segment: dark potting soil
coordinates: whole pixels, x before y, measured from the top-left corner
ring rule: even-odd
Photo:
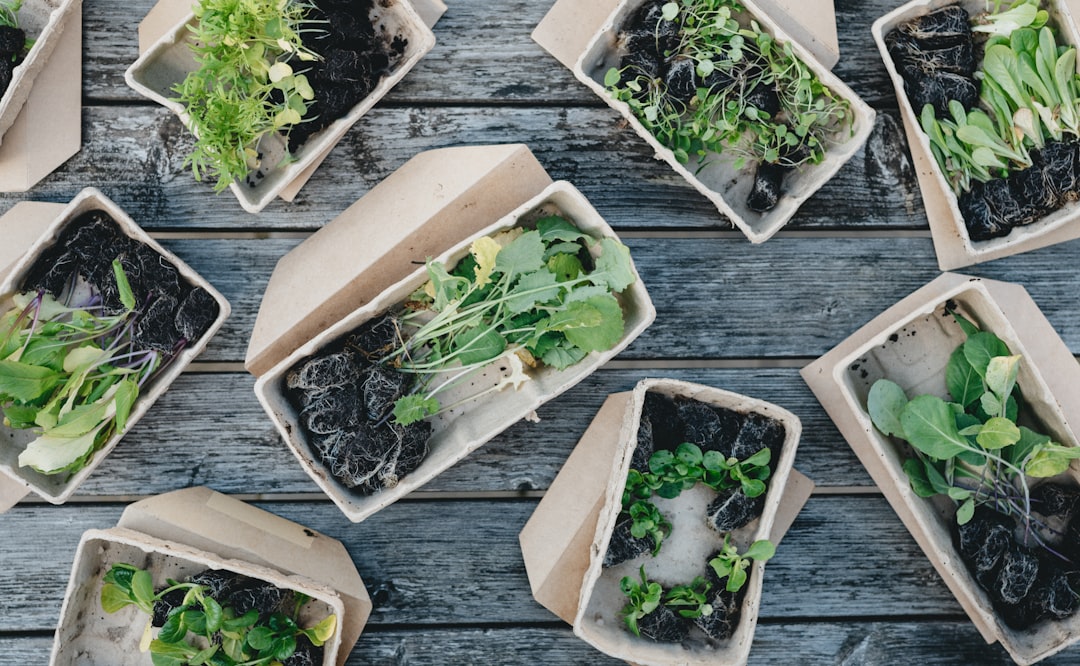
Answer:
[[[707,521],[712,528],[722,533],[729,532],[744,526],[748,524],[760,515],[764,507],[765,495],[752,498],[748,497],[740,488],[732,488],[722,493],[707,506]]]
[[[703,79],[696,72],[697,59],[678,53],[680,26],[674,21],[663,20],[662,9],[667,0],[649,0],[628,18],[619,35],[626,54],[620,58],[619,68],[634,75],[640,74],[650,79],[660,79],[664,82],[666,94],[669,98],[685,105],[691,101],[699,88],[707,88],[717,92],[738,87],[749,91],[743,98],[747,106],[774,118],[781,112],[781,103],[777,90],[772,84],[757,82],[750,86],[760,76],[765,63],[747,57],[737,63],[726,60],[719,62],[713,72]],[[760,163],[756,171],[755,181],[747,202],[747,207],[756,212],[767,212],[776,206],[782,194],[782,180],[790,169],[780,164]],[[646,89],[638,95],[643,102],[649,93]]]
[[[961,558],[990,598],[993,605],[1007,625],[1016,629],[1025,629],[1044,619],[1061,619],[1071,616],[1078,608],[1078,600],[1073,590],[1080,590],[1080,521],[1077,516],[1077,502],[1080,492],[1076,487],[1047,482],[1031,490],[1032,510],[1038,518],[1054,520],[1069,525],[1063,535],[1054,535],[1043,530],[1043,536],[1055,552],[1037,546],[1033,538],[1029,546],[1018,539],[1017,521],[984,505],[977,508],[974,516],[967,524],[957,526],[956,539]]]
[[[611,567],[636,558],[650,552],[654,546],[654,540],[649,536],[638,538],[631,533],[632,520],[627,516],[623,516],[617,523],[613,531],[603,562],[603,567]]]
[[[61,233],[56,243],[46,249],[30,268],[19,288],[23,292],[45,291],[60,299],[80,278],[95,290],[102,313],[114,316],[127,311],[121,300],[112,262],[119,259],[136,301],[133,338],[136,346],[170,355],[199,340],[219,315],[219,303],[204,289],[190,284],[167,259],[152,248],[125,235],[118,224],[104,211],[97,210],[84,213],[69,223]]]
[[[400,63],[408,42],[403,36],[389,34],[382,25],[376,25],[371,18],[374,0],[315,0],[308,14],[303,40],[306,47],[322,56],[322,60],[311,63],[297,61],[292,64],[296,70],[305,74],[315,94],[315,99],[304,122],[294,126],[289,133],[289,150],[294,153],[311,136],[345,115],[373,91],[385,75],[389,74]]]
[[[1026,169],[1010,173],[1007,178],[997,178],[984,183],[975,182],[969,191],[959,195],[958,202],[972,241],[983,241],[1009,234],[1014,227],[1024,226],[1035,222],[1068,203],[1080,199],[1080,143],[1073,141],[1048,141],[1042,149],[1031,150],[1033,165]]]
[[[970,24],[970,16],[962,7],[948,6],[902,24],[885,36],[885,43],[897,69],[905,82],[905,88],[916,114],[920,114],[926,104],[932,105],[938,118],[949,118],[948,100],[957,100],[968,110],[978,103],[979,87],[973,78],[979,61]]]
[[[286,383],[290,400],[299,412],[299,421],[314,452],[333,476],[346,486],[361,494],[370,494],[382,489],[396,486],[400,479],[417,468],[427,455],[431,424],[424,420],[404,427],[393,422],[392,413],[395,401],[406,393],[411,384],[409,376],[374,363],[397,345],[398,331],[393,317],[387,315],[375,318],[318,354],[300,362],[287,374]]]
[[[652,612],[638,620],[638,626],[641,636],[659,642],[677,643],[683,641],[689,633],[691,625],[670,608],[664,605],[660,605]]]
[[[27,52],[26,45],[26,35],[23,29],[9,26],[0,26],[0,96],[6,91],[12,81],[14,68],[20,65],[23,61]]]

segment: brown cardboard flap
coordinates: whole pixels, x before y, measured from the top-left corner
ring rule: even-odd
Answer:
[[[416,270],[413,258],[439,255],[453,245],[500,219],[546,188],[552,181],[526,146],[517,144],[476,147],[458,147],[429,151],[416,156],[278,262],[266,288],[248,348],[245,368],[259,377],[320,332],[376,297],[380,292]]]
[[[565,66],[572,69],[591,39],[614,10],[620,0],[558,0],[532,33],[532,38]],[[812,53],[825,67],[832,69],[840,57],[833,0],[758,0],[757,4],[789,34]]]
[[[193,0],[160,0],[143,19],[138,29],[140,55],[150,48],[158,39],[172,31],[177,24],[182,21],[191,10]],[[285,188],[279,194],[279,198],[287,202],[292,202],[333,149],[331,145],[321,154]],[[411,4],[428,28],[433,28],[438,21],[447,10],[445,3],[440,0],[412,0]]]
[[[236,559],[271,567],[284,573],[300,575],[328,586],[340,593],[346,608],[342,629],[342,648],[338,656],[338,664],[344,664],[372,610],[372,604],[363,582],[343,544],[339,541],[205,487],[193,487],[149,498],[127,506],[117,525],[158,538],[177,542],[231,559]]]
[[[34,242],[40,238],[47,228],[65,208],[65,204],[37,202],[19,202],[0,218],[0,236],[5,240],[0,245],[0,284],[4,281],[12,268],[26,253]]]
[[[30,489],[24,484],[3,474],[0,478],[0,513],[4,513],[11,509],[20,501],[30,493]]]
[[[614,463],[625,413],[632,404],[632,392],[611,394],[606,400],[519,535],[519,540],[534,598],[542,605],[566,622],[572,624],[576,615],[582,582],[590,560],[589,550],[604,501],[606,475]]]
[[[29,95],[14,123],[3,135],[3,142],[0,146],[0,192],[24,192],[39,182],[81,149],[82,73],[82,12],[80,3],[73,8],[62,25],[62,38],[35,79]]]
[[[590,563],[590,552],[607,489],[608,475],[616,464],[622,427],[633,407],[633,392],[624,392],[609,395],[519,535],[522,552],[534,599],[570,625],[577,615],[583,580]],[[793,469],[789,474],[769,538],[778,545],[811,495],[815,485],[809,478]]]

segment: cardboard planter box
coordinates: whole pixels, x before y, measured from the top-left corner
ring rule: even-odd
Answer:
[[[36,40],[22,64],[13,70],[10,84],[0,99],[0,139],[14,123],[30,94],[36,77],[44,68],[54,50],[65,36],[65,28],[69,24],[68,17],[81,9],[81,0],[25,0],[17,15],[20,27],[25,30],[27,38]],[[81,24],[77,24],[71,29],[77,32],[81,30]]]
[[[926,393],[947,396],[944,374],[951,353],[966,337],[944,309],[947,302],[983,330],[992,331],[1008,345],[1013,354],[1023,355],[1017,382],[1024,395],[1027,413],[1038,429],[1066,446],[1077,446],[1077,440],[1066,416],[1080,412],[1080,366],[1024,289],[1018,285],[947,273],[893,306],[822,357],[802,370],[802,375],[885,496],[987,642],[999,641],[1018,664],[1030,664],[1055,653],[1080,639],[1080,615],[1057,621],[1041,621],[1028,630],[1013,630],[998,617],[987,594],[979,586],[952,543],[956,514],[952,502],[938,497],[927,499],[916,496],[901,465],[908,455],[905,445],[876,431],[865,409],[870,386],[881,377],[897,382],[910,397]],[[1066,475],[1080,482],[1080,470],[1074,461]]]
[[[804,165],[785,175],[782,188],[783,193],[776,207],[764,214],[750,210],[745,202],[753,184],[755,163],[736,169],[734,165],[736,156],[729,152],[714,156],[706,167],[699,169],[694,162],[684,165],[645,128],[626,103],[613,99],[603,84],[606,71],[618,64],[621,54],[617,47],[619,27],[643,4],[644,0],[602,0],[594,4],[583,0],[560,0],[533,34],[533,38],[572,70],[575,76],[615,109],[656,152],[656,157],[666,162],[704,196],[754,243],[767,241],[794,216],[800,206],[828,181],[864,144],[874,126],[875,111],[862,101],[763,9],[753,2],[742,2],[746,12],[781,43],[791,43],[795,53],[837,97],[847,101],[853,116],[851,136],[837,138],[838,142],[828,148],[824,161],[817,165]],[[806,37],[817,40],[816,48],[828,59],[835,51],[828,46],[835,38],[835,24],[823,25],[825,16],[833,16],[831,3],[814,3],[809,7],[800,7],[796,16],[784,14],[785,2],[768,5],[790,26]],[[824,4],[828,11],[814,13]]]
[[[291,352],[258,378],[255,389],[261,403],[306,471],[352,521],[360,521],[419,487],[552,398],[570,388],[630,344],[655,319],[655,310],[639,277],[619,297],[625,322],[623,336],[611,350],[591,354],[563,371],[545,367],[529,371],[531,379],[517,390],[504,390],[429,419],[433,426],[428,455],[417,469],[403,477],[396,486],[365,496],[353,492],[332,477],[311,449],[299,425],[298,414],[286,395],[285,376],[296,364],[381,313],[400,304],[427,281],[426,269],[416,264],[438,252],[434,260],[452,265],[468,253],[472,241],[558,212],[594,238],[616,238],[613,231],[577,190],[565,182],[552,183],[523,145],[437,150],[417,157],[357,203],[347,214],[310,239],[311,246],[294,249],[302,263],[283,258],[271,279],[249,351],[249,364],[260,365],[285,349]],[[331,248],[339,247],[352,235],[371,229],[367,251],[337,277],[323,267],[340,265],[329,259]],[[270,338],[259,332],[264,313],[287,312],[295,307],[295,293],[308,293],[310,313],[291,327],[276,324],[278,336]],[[506,368],[489,367],[466,388],[451,389],[441,395],[447,406],[485,386],[497,384]],[[400,210],[399,224],[386,234],[377,234],[375,226],[356,227],[353,221],[377,226],[391,209]],[[394,258],[393,271],[409,270],[397,283],[387,283],[384,256]],[[336,320],[329,318],[349,301],[360,305]],[[306,340],[312,319],[328,327]],[[538,192],[524,200],[513,195],[532,190]],[[308,284],[318,285],[312,293],[304,289]]]
[[[904,83],[884,42],[885,36],[899,24],[948,5],[959,5],[973,14],[986,11],[988,5],[978,0],[915,0],[874,21],[872,31],[897,95],[908,141],[919,182],[940,268],[944,270],[951,270],[1036,249],[1080,237],[1080,203],[1074,201],[1030,225],[1014,228],[1008,235],[984,241],[972,241],[958,206],[958,201],[932,154],[929,139],[921,127],[919,116],[905,92]],[[1059,44],[1080,45],[1080,38],[1067,2],[1063,0],[1050,0],[1041,4],[1051,15],[1051,24],[1056,27]]]
[[[103,210],[117,223],[123,234],[147,246],[174,266],[182,279],[192,286],[206,289],[220,308],[217,317],[199,340],[183,349],[140,393],[131,410],[125,431],[115,433],[94,455],[84,468],[64,479],[62,475],[45,475],[27,467],[19,467],[17,457],[36,435],[27,430],[16,430],[0,425],[0,511],[6,511],[31,490],[54,505],[64,503],[113,449],[125,433],[133,427],[179,375],[205,348],[230,314],[230,304],[217,290],[182,261],[155,241],[120,208],[95,188],[86,188],[66,206],[25,203],[17,206],[0,220],[0,230],[5,236],[4,251],[0,251],[0,307],[5,311],[11,307],[11,300],[36,260],[55,243],[68,223],[91,210]]]
[[[802,427],[798,417],[770,403],[706,386],[671,379],[650,379],[639,382],[633,391],[609,396],[519,536],[533,595],[537,601],[574,627],[575,634],[606,654],[638,664],[743,664],[749,652],[758,615],[765,563],[759,561],[751,567],[737,629],[730,639],[713,648],[696,638],[681,644],[655,643],[628,633],[620,613],[627,601],[618,584],[623,575],[637,579],[640,557],[608,568],[601,566],[622,505],[622,495],[637,439],[637,434],[645,392],[692,399],[742,413],[758,413],[780,421],[787,432],[779,458],[771,462],[772,470],[762,516],[731,534],[741,551],[755,540],[768,539],[777,545],[809,497],[815,484],[792,468]],[[686,503],[669,517],[674,527],[657,558],[644,560],[650,577],[666,586],[689,583],[695,576],[704,575],[705,561],[723,542],[722,536],[707,526],[703,514],[711,492],[700,485],[665,503]]]
[[[126,508],[116,528],[87,531],[80,540],[60,615],[49,666],[103,665],[138,666],[151,663],[150,655],[137,649],[148,617],[133,605],[111,614],[102,609],[100,599],[103,576],[115,562],[128,563],[152,572],[155,590],[164,586],[167,578],[179,580],[208,569],[229,571],[305,594],[313,599],[301,609],[301,626],[310,627],[331,613],[339,619],[333,636],[325,643],[323,666],[343,666],[373,608],[361,578],[343,545],[338,541],[207,488],[190,488],[142,500]]]
[[[293,162],[275,167],[286,154],[286,144],[279,135],[271,134],[260,140],[259,149],[263,156],[259,179],[252,172],[244,182],[233,182],[230,187],[245,210],[257,214],[278,195],[290,201],[314,169],[352,126],[407,74],[434,45],[435,36],[410,0],[393,0],[374,3],[372,22],[390,35],[399,35],[408,41],[400,61],[391,72],[383,77],[372,93],[343,116],[324,129],[312,135],[295,154]],[[174,100],[173,87],[183,81],[187,74],[196,68],[189,46],[193,37],[187,26],[197,22],[190,8],[183,18],[155,41],[125,73],[125,82],[139,93],[173,110],[190,130],[190,122],[184,106]],[[170,0],[165,0],[155,11],[154,19],[147,29],[155,32],[163,17],[174,17],[176,5]],[[425,0],[421,3],[428,21],[436,20],[445,6]]]

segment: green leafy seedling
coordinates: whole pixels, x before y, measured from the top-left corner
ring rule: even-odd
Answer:
[[[753,543],[743,554],[739,553],[737,547],[730,541],[730,537],[725,537],[721,550],[708,564],[722,581],[726,579],[725,589],[730,592],[737,592],[745,585],[748,575],[746,571],[753,562],[763,562],[771,558],[775,553],[775,547],[769,540],[760,540]]]
[[[621,613],[628,628],[635,636],[640,636],[638,621],[658,608],[662,602],[663,591],[660,584],[648,580],[643,565],[640,569],[640,582],[628,576],[622,578],[620,582],[620,589],[629,598]]]

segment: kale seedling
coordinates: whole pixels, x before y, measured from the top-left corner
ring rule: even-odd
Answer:
[[[103,315],[98,293],[73,302],[70,292],[64,304],[45,292],[15,295],[13,308],[0,318],[0,400],[5,426],[16,429],[39,429],[41,434],[19,456],[19,466],[29,466],[47,475],[74,472],[85,466],[94,452],[116,432],[122,432],[140,391],[166,360],[160,352],[137,348],[131,334],[139,311],[121,264],[117,259],[112,267],[125,311],[115,316]]]
[[[727,579],[725,590],[735,593],[743,587],[748,577],[746,571],[753,561],[763,562],[771,558],[775,553],[775,547],[769,540],[760,540],[753,543],[744,553],[740,555],[736,546],[726,536],[721,551],[707,563],[720,579]]]
[[[622,578],[620,582],[620,589],[628,598],[628,603],[622,610],[622,615],[627,626],[634,635],[640,636],[638,621],[658,608],[662,601],[663,591],[659,583],[649,581],[645,572],[644,565],[640,569],[640,582],[628,576]]]
[[[378,361],[398,371],[417,377],[413,390],[396,402],[393,413],[397,424],[407,425],[512,385],[516,389],[530,379],[524,368],[543,364],[561,370],[578,363],[590,352],[608,350],[617,344],[624,332],[623,310],[616,296],[635,281],[628,249],[614,238],[594,239],[558,215],[538,219],[534,230],[519,228],[474,241],[467,256],[452,268],[430,260],[427,264],[428,283],[411,298],[399,320],[402,331],[399,346]],[[441,405],[436,396],[464,382],[499,360],[512,370],[499,383],[452,405]]]
[[[204,174],[217,177],[215,191],[220,191],[260,166],[259,139],[273,131],[286,131],[303,120],[314,92],[303,71],[294,71],[294,65],[319,59],[318,55],[305,47],[301,37],[309,4],[296,0],[202,0],[193,7],[197,22],[189,27],[192,34],[191,47],[198,67],[172,90],[179,95],[176,100],[185,106],[196,141],[193,151],[185,160],[185,166],[190,165],[196,179],[201,180]]]
[[[133,604],[148,615],[153,617],[155,603],[170,593],[181,590],[185,592],[182,604],[171,610],[156,638],[152,638],[149,619],[140,649],[149,651],[155,666],[197,666],[205,664],[216,666],[275,666],[290,658],[297,651],[297,638],[304,636],[316,647],[320,647],[334,635],[338,620],[333,613],[311,628],[301,629],[297,623],[300,608],[308,598],[298,594],[291,614],[279,613],[261,614],[255,608],[241,614],[212,597],[208,586],[170,581],[167,587],[155,594],[150,572],[125,563],[114,563],[104,577],[101,598],[102,608],[110,614]]]
[[[946,368],[946,384],[951,401],[932,395],[921,395],[909,400],[901,387],[886,378],[873,383],[868,398],[868,412],[877,430],[910,443],[915,454],[902,465],[916,494],[922,497],[946,495],[957,504],[956,519],[960,525],[970,521],[977,505],[989,505],[1000,513],[1018,518],[1027,535],[1049,550],[1038,531],[1046,526],[1032,514],[1028,477],[1041,478],[1059,475],[1069,467],[1070,461],[1080,458],[1080,449],[1060,445],[1047,436],[1016,423],[1019,413],[1020,393],[1016,383],[1021,357],[1012,354],[1005,343],[991,332],[985,332],[957,313],[952,314],[968,338],[954,350]]]

